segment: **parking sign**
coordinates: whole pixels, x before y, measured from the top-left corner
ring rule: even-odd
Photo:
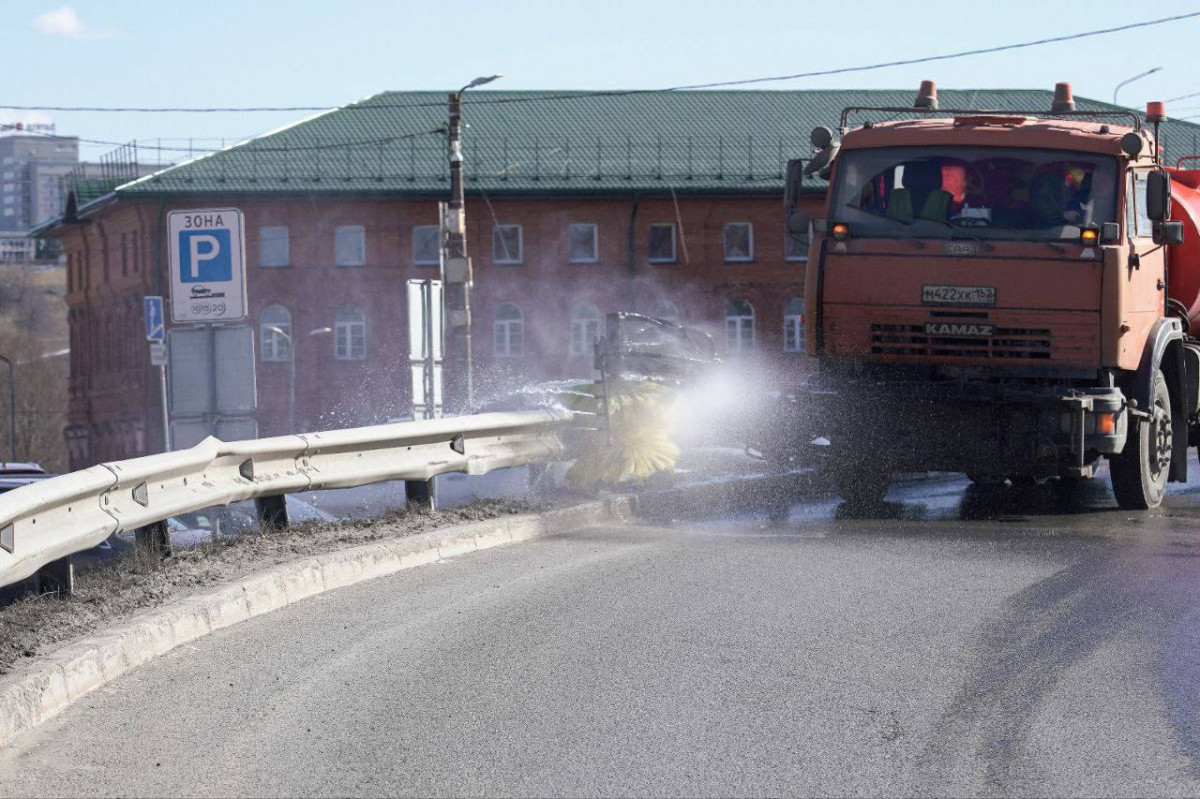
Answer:
[[[243,217],[237,208],[176,211],[168,213],[169,252],[171,276],[171,308],[173,321],[179,323],[240,321],[248,315],[245,287]]]

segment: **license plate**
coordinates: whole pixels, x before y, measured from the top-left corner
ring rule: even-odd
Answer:
[[[922,289],[922,304],[929,305],[980,306],[994,306],[996,302],[996,291],[995,287],[924,285]]]

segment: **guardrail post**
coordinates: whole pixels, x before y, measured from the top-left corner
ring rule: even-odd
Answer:
[[[165,558],[171,554],[171,550],[168,523],[164,520],[135,529],[135,542],[139,551]]]
[[[48,563],[36,572],[36,589],[39,594],[55,593],[62,597],[70,596],[73,592],[74,578],[72,557],[68,556]]]
[[[289,517],[286,502],[286,495],[278,495],[255,498],[256,513],[261,524],[265,527],[285,528],[289,525]]]
[[[406,505],[409,510],[432,512],[436,510],[436,491],[434,485],[434,480],[405,480],[405,487]]]

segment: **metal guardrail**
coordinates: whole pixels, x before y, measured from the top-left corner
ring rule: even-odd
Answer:
[[[313,489],[345,488],[393,480],[427,481],[436,475],[455,472],[477,475],[499,468],[561,460],[565,448],[558,434],[573,415],[565,410],[541,410],[448,418],[225,443],[212,437],[190,449],[112,462],[24,486],[0,496],[0,587],[16,583],[74,554],[97,546],[113,534],[150,527],[177,515],[249,499],[262,500]]]

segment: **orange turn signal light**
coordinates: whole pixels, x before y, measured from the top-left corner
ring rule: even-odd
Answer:
[[[1093,246],[1098,243],[1099,235],[1099,231],[1093,228],[1084,228],[1080,234],[1081,243],[1085,246]]]
[[[1115,433],[1116,423],[1116,414],[1103,412],[1095,414],[1096,433],[1100,435],[1111,435]]]
[[[832,228],[833,237],[839,241],[843,241],[849,238],[850,229],[847,223],[835,223]]]

